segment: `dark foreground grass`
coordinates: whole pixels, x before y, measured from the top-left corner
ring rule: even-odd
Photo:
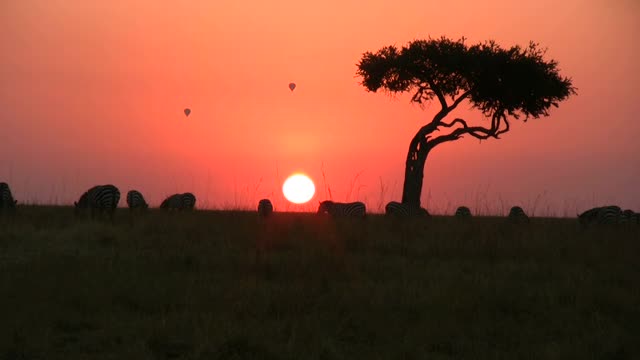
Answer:
[[[496,218],[478,218],[462,225],[451,218],[436,218],[427,223],[396,222],[374,215],[363,221],[333,221],[310,214],[276,214],[270,221],[260,222],[253,213],[209,212],[167,214],[154,211],[133,219],[120,209],[115,223],[74,220],[71,208],[23,207],[16,216],[0,218],[0,359],[466,359],[640,359],[640,228],[606,228],[580,229],[573,220],[537,219],[525,226],[511,226]]]

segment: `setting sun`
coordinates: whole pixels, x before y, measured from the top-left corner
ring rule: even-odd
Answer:
[[[282,188],[285,198],[291,202],[297,204],[302,204],[308,202],[313,196],[315,192],[315,186],[313,182],[310,178],[305,175],[301,174],[294,174],[288,178],[284,183]]]

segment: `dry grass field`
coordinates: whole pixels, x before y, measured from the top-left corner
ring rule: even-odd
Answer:
[[[627,226],[581,228],[575,219],[534,218],[528,225],[506,224],[502,218],[478,217],[464,224],[451,217],[435,217],[429,221],[396,221],[375,214],[362,221],[336,221],[313,214],[279,213],[263,222],[252,212],[198,211],[191,213],[165,213],[155,210],[132,217],[126,209],[119,209],[114,223],[75,218],[70,207],[25,206],[14,215],[0,217],[0,359],[640,359],[640,227]]]

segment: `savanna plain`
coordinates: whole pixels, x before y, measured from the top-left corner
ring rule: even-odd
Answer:
[[[118,209],[114,222],[76,218],[71,207],[26,206],[0,218],[0,359],[628,359],[640,359],[640,230],[638,226],[579,226],[576,219],[533,218],[529,224],[510,224],[497,217],[475,217],[467,222],[445,216],[424,220],[391,219],[376,214],[361,220],[333,219],[308,213],[274,213],[270,219],[259,219],[255,212],[203,211],[166,213],[155,209],[132,217],[126,209]]]

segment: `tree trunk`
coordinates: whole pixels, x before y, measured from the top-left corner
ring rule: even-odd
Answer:
[[[427,141],[423,132],[419,131],[414,137],[411,142],[407,156],[403,189],[402,203],[417,207],[421,207],[421,193],[423,185],[424,169],[426,158],[431,147],[427,146]]]

